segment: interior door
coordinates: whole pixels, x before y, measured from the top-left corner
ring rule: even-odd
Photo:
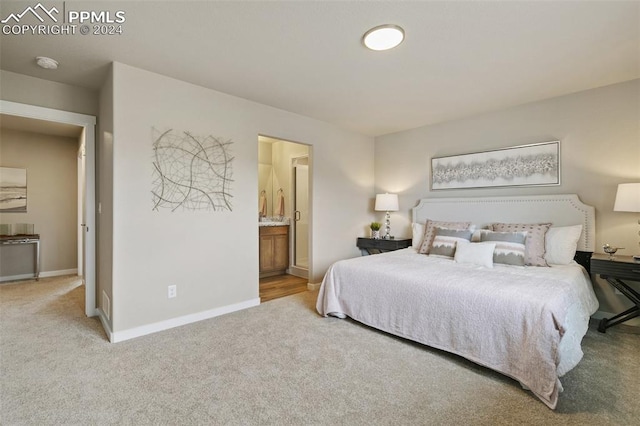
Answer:
[[[86,241],[85,235],[86,233],[86,211],[85,206],[86,202],[85,189],[86,176],[85,165],[85,152],[84,141],[81,137],[78,153],[78,159],[77,163],[78,171],[78,198],[77,202],[78,206],[78,266],[77,264],[78,274],[82,280],[83,284],[86,284],[85,275],[86,259],[85,261]]]
[[[309,265],[308,240],[309,224],[309,182],[308,157],[297,158],[294,167],[295,178],[294,183],[295,187],[294,192],[294,255],[294,265],[298,267],[308,269]]]

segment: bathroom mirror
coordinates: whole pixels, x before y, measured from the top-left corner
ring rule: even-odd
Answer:
[[[273,166],[270,164],[259,163],[258,178],[259,182],[258,195],[258,205],[259,213],[264,216],[273,216],[273,187],[274,175]],[[263,202],[266,202],[266,208],[264,212],[260,210],[263,206]]]

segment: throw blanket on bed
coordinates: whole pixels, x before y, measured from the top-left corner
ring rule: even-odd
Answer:
[[[589,316],[596,311],[598,304],[585,271],[578,264],[552,268],[497,266],[488,268],[456,263],[452,260],[417,254],[411,248],[379,255],[356,258],[338,262],[331,266],[323,281],[317,301],[317,310],[322,315],[345,315],[375,328],[459,355],[518,380],[551,408],[555,408],[562,388],[559,377],[575,366],[581,357],[580,342],[587,329]],[[563,370],[559,372],[561,341],[569,328],[578,352]]]

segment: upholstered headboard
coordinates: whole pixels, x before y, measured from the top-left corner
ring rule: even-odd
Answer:
[[[556,195],[486,197],[460,198],[438,198],[422,199],[413,210],[413,222],[424,223],[427,219],[449,221],[470,221],[480,227],[487,225],[494,222],[529,223],[539,222],[550,223],[554,226],[566,226],[582,224],[583,228],[577,248],[579,252],[593,252],[595,248],[595,207],[582,203],[576,194],[560,194]]]

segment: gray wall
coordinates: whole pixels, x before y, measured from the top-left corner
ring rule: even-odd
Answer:
[[[79,142],[77,138],[54,136],[8,129],[0,129],[0,165],[7,167],[23,168],[27,169],[27,182],[28,188],[26,213],[0,213],[0,223],[34,223],[35,232],[41,234],[41,272],[49,272],[77,270],[77,154]],[[33,273],[33,245],[19,247],[5,246],[0,247],[0,276],[5,277]]]
[[[613,212],[617,183],[640,182],[640,80],[627,82],[555,98],[455,121],[428,126],[375,138],[375,179],[378,192],[396,192],[400,194],[401,211],[392,215],[392,225],[399,235],[410,236],[411,209],[420,198],[534,194],[575,193],[586,203],[596,207],[596,243],[599,248],[604,242],[627,248],[622,254],[639,254],[637,214]],[[545,141],[561,140],[561,186],[430,191],[430,177],[430,159],[434,157],[468,153]],[[607,283],[597,280],[595,287],[603,311],[615,312],[630,304],[621,296],[615,295]]]

